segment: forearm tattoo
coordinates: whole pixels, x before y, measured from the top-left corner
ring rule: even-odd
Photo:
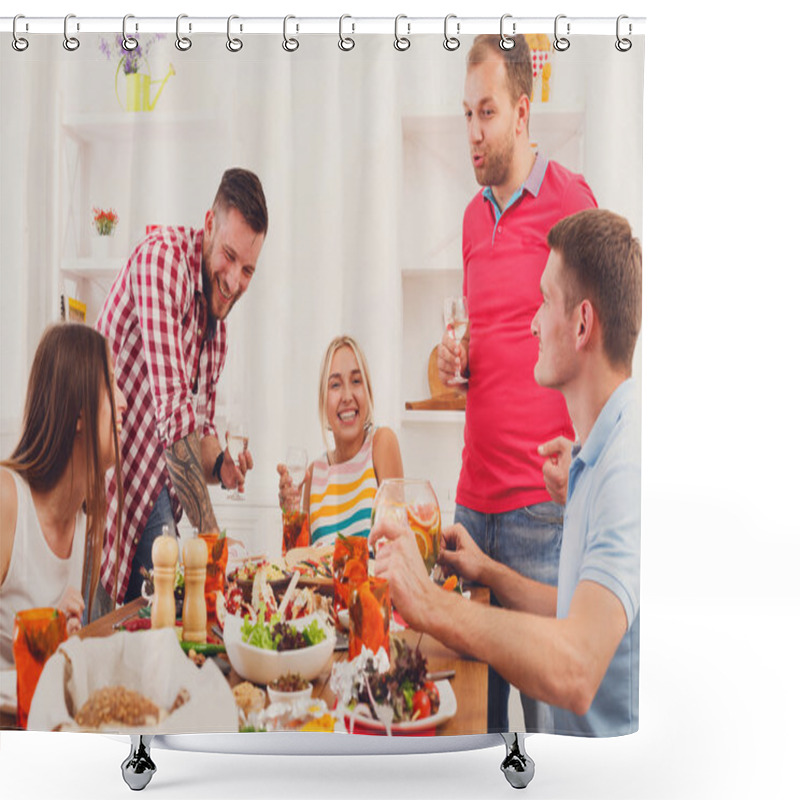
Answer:
[[[219,530],[206,485],[201,457],[201,445],[197,433],[193,432],[167,449],[165,454],[169,474],[182,506],[193,526],[200,532],[205,532]]]

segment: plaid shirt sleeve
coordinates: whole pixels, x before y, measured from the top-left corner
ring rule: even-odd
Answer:
[[[197,429],[192,399],[190,371],[184,351],[184,337],[193,332],[184,330],[184,319],[192,326],[191,308],[194,295],[194,288],[191,276],[184,261],[185,255],[179,248],[164,240],[157,239],[145,241],[133,256],[131,287],[142,333],[143,355],[155,404],[155,420],[157,433],[164,447],[168,448]]]

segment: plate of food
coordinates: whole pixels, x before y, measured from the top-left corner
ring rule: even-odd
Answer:
[[[301,583],[312,584],[318,587],[333,587],[333,573],[332,564],[334,547],[330,546],[313,546],[293,549],[287,552],[284,558],[287,571],[299,572]]]
[[[448,680],[430,681],[427,677],[427,662],[418,649],[413,649],[400,639],[394,637],[389,641],[392,651],[391,668],[386,653],[381,650],[376,655],[366,650],[356,659],[350,662],[341,662],[334,665],[330,683],[338,702],[342,704],[347,729],[353,733],[405,735],[433,735],[438,726],[454,716],[457,710],[457,700]]]

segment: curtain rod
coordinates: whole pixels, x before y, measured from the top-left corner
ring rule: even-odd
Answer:
[[[202,17],[180,14],[180,30],[182,36],[215,33],[299,35],[308,34],[340,34],[379,33],[412,36],[416,34],[444,34],[446,23],[448,36],[501,32],[501,17],[460,17],[450,14],[446,21],[444,17],[366,17],[345,15],[341,17]],[[502,31],[506,36],[518,33],[546,33],[552,36],[558,30],[558,36],[573,35],[614,35],[627,36],[644,34],[645,17],[572,17],[565,15],[555,17],[518,17],[502,15]],[[41,17],[20,15],[16,18],[0,17],[0,32],[13,33],[15,20],[17,35],[66,33],[71,36],[83,33],[123,33],[123,17]],[[124,27],[128,36],[138,33],[175,33],[179,21],[173,17],[138,17],[129,14]]]

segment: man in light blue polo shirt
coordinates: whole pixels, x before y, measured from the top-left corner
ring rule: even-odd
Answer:
[[[483,554],[460,524],[442,532],[447,548],[440,553],[440,562],[451,571],[490,587],[502,607],[483,606],[439,589],[427,577],[412,532],[394,523],[377,524],[369,540],[389,540],[378,552],[376,574],[389,578],[393,605],[413,628],[429,633],[452,648],[487,662],[523,693],[554,706],[555,732],[591,736],[611,736],[636,732],[638,720],[640,508],[640,426],[635,386],[631,378],[633,354],[641,322],[641,249],[625,219],[606,210],[592,209],[573,214],[555,225],[547,236],[550,253],[541,281],[543,302],[531,325],[540,344],[534,376],[539,384],[562,391],[579,441],[571,463],[557,589],[529,579]]]

